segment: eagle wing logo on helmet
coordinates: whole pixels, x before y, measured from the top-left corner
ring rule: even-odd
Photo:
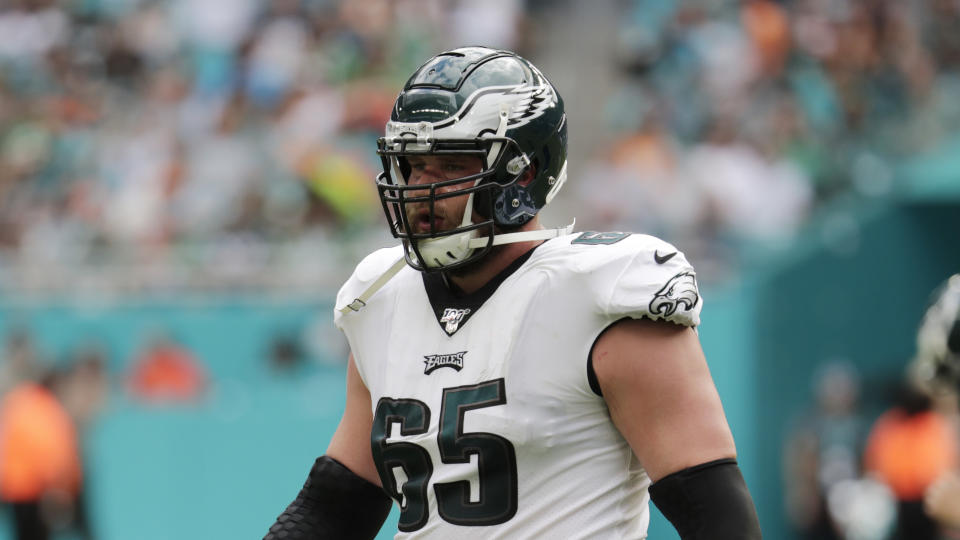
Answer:
[[[672,277],[654,296],[649,306],[649,310],[651,314],[667,317],[671,316],[682,306],[685,311],[693,309],[699,301],[699,295],[694,272],[682,272]]]
[[[508,120],[508,126],[512,128],[523,125],[540,116],[550,107],[556,102],[556,98],[549,85],[545,84],[537,87],[518,89],[517,94],[526,94],[524,97],[515,103],[511,110],[511,114]]]

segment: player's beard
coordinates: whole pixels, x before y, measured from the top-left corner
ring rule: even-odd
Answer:
[[[444,206],[434,205],[433,215],[429,215],[429,204],[422,203],[415,206],[411,204],[407,209],[407,219],[412,231],[419,234],[430,232],[429,225],[431,218],[439,222],[439,226],[434,228],[436,233],[448,231],[461,226],[465,207],[456,209],[452,214]],[[454,277],[460,277],[468,275],[480,268],[492,256],[503,249],[503,246],[492,246],[487,254],[476,260],[445,272]],[[492,225],[477,230],[475,234],[476,238],[488,238],[491,226],[494,235],[502,233],[499,227]],[[472,223],[485,220],[478,214],[473,211]]]

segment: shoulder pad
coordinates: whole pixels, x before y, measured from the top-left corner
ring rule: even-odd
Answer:
[[[339,290],[336,301],[334,312],[334,322],[339,327],[339,322],[343,314],[339,311],[340,307],[351,303],[355,299],[385,272],[386,272],[397,259],[402,256],[402,245],[388,248],[383,248],[373,252],[364,258],[356,267],[353,273]]]
[[[594,300],[600,312],[613,319],[626,317],[637,318],[645,317],[655,320],[664,320],[688,326],[698,326],[702,301],[698,289],[695,271],[682,252],[667,242],[649,235],[624,233],[600,233],[590,232],[570,235],[548,243],[550,247],[545,254],[577,275],[577,282],[583,284],[583,289],[594,296]]]

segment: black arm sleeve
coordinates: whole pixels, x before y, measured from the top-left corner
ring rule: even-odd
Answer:
[[[277,519],[263,540],[303,540],[326,539],[367,540],[374,538],[389,513],[392,501],[382,489],[358,476],[337,461],[327,456],[320,456],[315,462],[303,487],[295,499]]]
[[[756,510],[737,463],[735,459],[722,459],[682,470],[667,476],[652,485],[649,490],[652,500],[668,520],[672,523],[683,540],[758,540],[762,538]]]

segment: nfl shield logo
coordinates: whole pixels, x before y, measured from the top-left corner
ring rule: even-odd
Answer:
[[[461,309],[451,308],[446,308],[439,322],[444,324],[445,331],[451,335],[456,332],[460,324],[465,316],[472,311],[468,308]]]

